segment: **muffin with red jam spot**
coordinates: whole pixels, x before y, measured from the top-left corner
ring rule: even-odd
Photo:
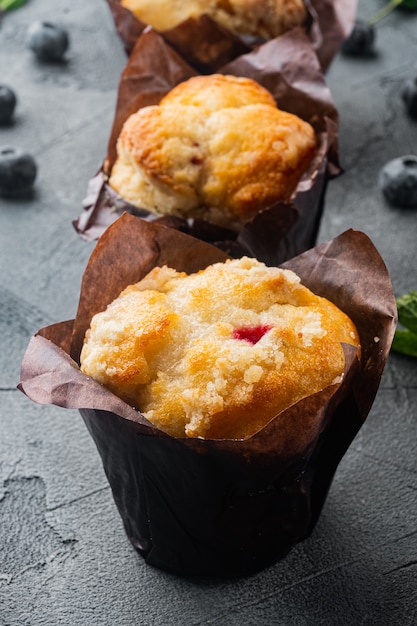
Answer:
[[[144,414],[148,420],[165,432],[177,438],[245,439],[258,431],[276,415],[299,400],[341,380],[344,368],[343,342],[360,348],[357,330],[348,316],[328,300],[311,292],[292,271],[268,266],[254,259],[244,257],[214,264],[194,274],[188,274],[166,267],[156,267],[138,283],[129,286],[103,311],[95,315],[87,332],[81,355],[81,369]]]

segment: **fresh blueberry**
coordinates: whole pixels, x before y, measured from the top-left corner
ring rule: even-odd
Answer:
[[[403,86],[401,94],[404,102],[407,113],[412,117],[417,119],[417,75],[414,78],[406,80]]]
[[[28,192],[32,187],[36,177],[37,171],[36,163],[33,157],[29,154],[20,149],[9,146],[2,146],[0,149],[0,192],[4,194],[22,194]]]
[[[342,53],[348,56],[371,56],[374,52],[374,45],[376,37],[376,33],[374,25],[364,20],[358,19],[355,23],[354,27],[350,34],[343,43],[341,49]]]
[[[40,60],[47,61],[58,61],[62,59],[69,45],[69,37],[67,31],[56,24],[45,21],[36,21],[29,26],[26,36],[26,41],[27,45],[35,54]]]
[[[389,161],[381,170],[379,176],[379,184],[382,191],[387,200],[392,204],[396,206],[412,208],[417,208],[417,156],[413,155],[407,155]]]
[[[14,112],[17,100],[14,91],[6,85],[0,85],[0,124],[5,124],[10,122]]]

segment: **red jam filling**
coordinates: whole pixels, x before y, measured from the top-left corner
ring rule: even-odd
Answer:
[[[254,345],[273,327],[269,325],[259,325],[257,326],[247,327],[243,327],[234,329],[233,334],[234,339],[246,341]]]

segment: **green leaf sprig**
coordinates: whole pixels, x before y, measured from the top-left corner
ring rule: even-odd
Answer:
[[[384,7],[377,13],[373,17],[368,20],[368,23],[374,25],[390,14],[394,9],[400,6],[409,10],[417,10],[417,0],[390,0],[385,7]]]
[[[396,300],[398,313],[398,322],[403,328],[396,329],[392,345],[392,350],[411,356],[417,357],[417,291],[412,290],[408,293],[403,295]]]
[[[0,11],[5,11],[15,9],[19,7],[24,4],[27,0],[0,0]]]

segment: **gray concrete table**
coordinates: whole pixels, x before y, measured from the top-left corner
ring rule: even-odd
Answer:
[[[0,199],[0,335],[2,339],[0,395],[0,626],[188,625],[211,624],[308,626],[365,624],[410,626],[417,623],[417,360],[391,354],[372,413],[340,465],[322,515],[312,537],[295,548],[286,559],[256,575],[242,580],[200,582],[182,579],[148,567],[134,551],[126,538],[95,448],[77,411],[35,405],[16,389],[21,359],[30,336],[42,325],[74,317],[81,276],[93,245],[81,241],[70,224],[79,212],[88,179],[96,171],[105,152],[119,76],[126,59],[104,0],[29,0],[25,6],[5,16],[0,31],[0,82],[12,85],[20,97],[13,126],[0,128],[0,144],[20,145],[35,154],[40,170],[33,199],[23,201]],[[417,14],[396,11],[377,28],[377,56],[365,60],[337,57],[327,75],[340,115],[340,145],[345,174],[330,182],[319,240],[324,241],[353,226],[372,237],[390,271],[396,295],[417,288],[417,212],[390,208],[376,187],[379,168],[389,159],[417,151],[417,123],[406,117],[398,90],[404,78],[417,73]],[[70,30],[71,46],[65,65],[39,64],[24,46],[25,28],[38,17],[61,22]],[[366,17],[383,4],[382,0],[362,1],[358,11]]]

